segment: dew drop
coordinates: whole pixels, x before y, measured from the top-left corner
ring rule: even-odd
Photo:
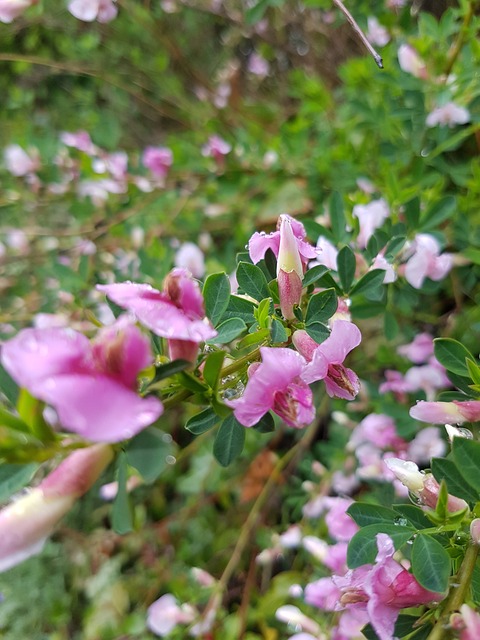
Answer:
[[[171,435],[166,433],[162,435],[162,441],[166,443],[171,443],[173,439]]]
[[[408,525],[408,521],[406,518],[402,516],[399,516],[394,519],[394,525],[399,526],[406,526]]]
[[[417,506],[421,506],[424,504],[423,503],[419,495],[411,491],[409,491],[408,494],[410,501]]]
[[[457,427],[458,431],[460,432],[461,436],[467,439],[473,439],[473,434],[469,429],[462,427]]]
[[[172,455],[168,455],[167,457],[166,455],[165,461],[168,465],[172,465],[176,464],[176,458]]]

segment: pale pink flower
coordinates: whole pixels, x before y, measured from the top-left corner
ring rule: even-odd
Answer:
[[[158,147],[148,146],[144,151],[142,157],[142,163],[155,177],[162,180],[165,179],[173,162],[173,154],[170,148],[164,147]]]
[[[337,270],[337,261],[338,251],[334,245],[324,237],[320,236],[317,241],[315,253],[315,260],[309,263],[310,268],[317,265],[323,265],[332,270]]]
[[[410,416],[421,421],[434,424],[462,424],[465,422],[475,422],[480,421],[480,401],[463,401],[441,402],[433,402],[419,401],[415,406],[410,409]]]
[[[440,254],[441,248],[435,237],[429,234],[417,234],[412,245],[413,254],[406,263],[405,268],[405,277],[411,286],[418,289],[422,287],[424,281],[427,277],[435,281],[439,281],[445,277],[453,266],[452,255],[447,253]]]
[[[410,343],[397,347],[397,353],[407,358],[412,362],[416,364],[426,363],[432,355],[433,357],[434,350],[433,337],[427,333],[421,333],[415,336],[414,340]]]
[[[89,134],[83,130],[75,132],[63,132],[60,137],[60,139],[66,146],[71,147],[90,155],[95,155],[99,150],[97,146],[93,143]]]
[[[412,367],[406,372],[404,380],[409,392],[414,392],[420,390],[424,391],[428,400],[432,400],[435,396],[438,389],[443,389],[452,386],[442,365],[436,359],[432,357],[430,363],[415,367]]]
[[[262,362],[250,366],[248,383],[241,398],[226,402],[234,409],[235,418],[246,427],[254,426],[268,411],[272,410],[280,416],[289,426],[301,428],[311,423],[315,415],[312,392],[306,383],[302,380],[301,375],[305,365],[305,360],[296,352],[290,349],[261,347]]]
[[[83,335],[70,329],[25,329],[12,339],[3,344],[1,358],[3,365],[15,381],[33,395],[54,407],[64,428],[95,442],[115,442],[131,437],[155,421],[164,411],[160,401],[152,396],[143,399],[136,393],[138,373],[153,362],[149,341],[127,318],[123,317],[112,326],[102,329],[92,343]]]
[[[218,162],[223,162],[224,156],[231,152],[232,148],[230,144],[217,135],[211,135],[206,144],[202,148],[202,155],[206,157],[210,157],[214,158]]]
[[[462,617],[464,627],[460,634],[459,640],[478,640],[480,637],[480,614],[472,608],[466,604],[462,604],[460,608],[460,613]]]
[[[404,72],[409,73],[418,78],[425,80],[428,76],[427,69],[424,61],[420,57],[415,49],[411,46],[407,44],[402,44],[398,50],[398,59],[400,67]]]
[[[164,637],[169,635],[178,624],[189,624],[195,619],[195,611],[187,605],[179,606],[177,599],[171,594],[165,594],[157,600],[148,608],[147,619],[147,625],[148,629],[158,636]]]
[[[4,151],[4,158],[6,169],[13,175],[17,177],[22,177],[34,173],[40,166],[38,157],[29,155],[19,144],[13,144],[6,147]]]
[[[382,25],[378,21],[374,16],[370,16],[367,21],[368,27],[367,34],[366,32],[367,37],[372,44],[381,47],[385,46],[390,40],[390,36],[388,30]]]
[[[361,343],[361,332],[353,323],[342,320],[337,320],[333,324],[330,336],[324,342],[319,345],[303,330],[296,331],[292,336],[293,342],[298,351],[305,357],[308,363],[302,374],[302,379],[309,384],[318,380],[324,380],[329,397],[336,397],[353,400],[361,387],[357,375],[351,370],[342,365],[346,357],[351,350]]]
[[[471,522],[470,527],[470,535],[472,539],[472,540],[475,544],[480,545],[480,518],[476,518]]]
[[[96,445],[73,452],[35,488],[16,499],[0,511],[0,571],[5,571],[41,551],[48,537],[62,517],[70,510],[77,499],[89,490],[113,458],[111,447],[106,445]]]
[[[408,459],[420,464],[425,464],[429,463],[432,457],[440,457],[444,455],[446,451],[446,443],[441,437],[441,430],[437,427],[426,427],[420,431],[408,445],[407,455]]]
[[[310,633],[319,634],[320,632],[320,628],[317,623],[310,618],[303,614],[299,608],[293,605],[285,605],[278,608],[275,615],[277,619],[296,627],[300,627],[301,629]]]
[[[348,449],[353,450],[362,443],[368,442],[374,445],[380,449],[386,449],[391,448],[395,450],[406,448],[407,444],[398,434],[395,422],[392,417],[382,414],[370,414],[361,421],[354,430],[348,443]]]
[[[262,78],[268,76],[270,67],[268,61],[262,56],[257,53],[253,52],[249,58],[247,67],[249,72]]]
[[[109,178],[104,178],[99,180],[92,180],[90,179],[84,180],[78,184],[77,192],[80,197],[89,197],[95,206],[102,206],[107,201],[110,194],[119,194],[127,192],[125,184],[116,181]]]
[[[139,322],[156,334],[169,340],[170,355],[172,359],[183,358],[193,362],[196,357],[199,343],[214,337],[218,334],[205,316],[203,298],[198,284],[187,270],[176,268],[171,271],[164,280],[164,290],[160,292],[149,285],[128,282],[105,285],[97,285],[97,289],[104,292],[115,304],[134,313]]]
[[[255,232],[249,240],[248,248],[250,257],[253,263],[256,264],[264,257],[268,249],[272,250],[275,256],[278,257],[280,246],[280,230],[282,221],[287,220],[290,222],[291,229],[295,238],[304,268],[309,260],[316,257],[316,250],[305,240],[306,232],[303,224],[287,214],[284,214],[278,218],[277,226],[277,230],[269,234],[262,232]]]
[[[373,201],[366,205],[355,205],[352,211],[352,215],[358,218],[359,222],[359,234],[357,238],[357,245],[362,248],[366,247],[368,241],[376,229],[381,227],[390,214],[389,206],[384,199],[380,199]]]
[[[382,254],[378,254],[375,258],[370,269],[370,270],[377,269],[383,269],[385,272],[385,276],[383,282],[384,284],[388,284],[392,283],[397,279],[397,275],[394,266],[386,260],[386,259]]]
[[[11,229],[6,233],[5,241],[8,247],[16,252],[24,254],[28,252],[29,247],[29,243],[28,238],[25,232],[21,229]]]
[[[449,102],[444,105],[437,107],[427,116],[426,123],[427,127],[444,126],[453,127],[458,124],[462,125],[468,123],[470,120],[470,112],[465,108],[460,106],[453,102]]]
[[[117,16],[118,10],[115,4],[116,0],[71,0],[68,4],[68,9],[73,16],[78,19],[86,22],[90,22],[97,20],[101,23],[106,23],[111,21]]]
[[[116,497],[118,493],[119,485],[117,481],[114,481],[109,483],[105,484],[100,487],[99,494],[102,499],[106,501],[113,501]],[[127,480],[126,485],[126,489],[127,493],[129,493],[139,486],[143,484],[141,477],[137,475],[131,475]]]
[[[92,167],[95,172],[100,174],[103,173],[108,172],[114,180],[120,182],[125,181],[127,176],[128,164],[128,156],[126,152],[122,151],[118,151],[110,154],[102,154],[102,158],[95,158],[92,163]]]
[[[196,278],[202,278],[205,274],[205,261],[203,252],[197,245],[191,242],[187,242],[182,244],[176,253],[174,259],[174,263],[176,267],[187,269]]]
[[[0,22],[7,23],[11,23],[15,19],[20,16],[23,12],[31,6],[36,4],[37,0],[0,0]]]
[[[301,257],[298,246],[297,239],[293,232],[290,216],[282,215],[280,218],[280,239],[277,266],[277,274],[278,290],[281,310],[285,319],[294,319],[294,306],[300,304],[302,293],[303,266]]]

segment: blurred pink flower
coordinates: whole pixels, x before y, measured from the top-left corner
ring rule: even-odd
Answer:
[[[305,360],[296,352],[290,349],[262,347],[260,351],[262,358],[262,362],[251,365],[249,369],[249,379],[242,397],[226,402],[234,411],[235,418],[246,427],[254,426],[268,411],[272,410],[276,413],[291,427],[301,428],[311,423],[315,415],[312,392],[308,386],[301,378],[301,374],[305,366]]]
[[[424,62],[413,47],[407,44],[401,44],[398,50],[398,59],[400,67],[404,72],[409,73],[416,77],[424,80],[427,79],[428,75],[426,66]]]
[[[433,402],[420,401],[410,409],[410,416],[415,419],[425,422],[435,424],[462,424],[465,422],[475,422],[480,421],[480,401],[471,401]]]
[[[366,247],[369,239],[374,233],[377,228],[381,227],[390,214],[389,206],[384,199],[371,201],[368,205],[355,205],[352,211],[352,215],[358,218],[359,222],[359,234],[357,238],[357,243],[360,248]]]
[[[416,335],[413,341],[404,345],[399,346],[397,349],[397,353],[407,358],[412,362],[416,364],[426,363],[430,357],[433,356],[434,350],[433,337],[427,333],[421,333]]]
[[[187,269],[196,278],[202,278],[205,274],[205,261],[203,252],[197,245],[192,242],[187,242],[182,244],[176,253],[174,259],[174,263],[176,267]]]
[[[113,456],[111,447],[104,445],[95,445],[72,453],[36,487],[12,502],[0,511],[0,571],[5,571],[41,551],[47,539],[59,521],[72,507],[76,500],[90,489],[102,472],[109,464]]]
[[[97,146],[93,143],[89,134],[83,130],[75,132],[63,132],[60,137],[60,139],[66,146],[71,147],[90,155],[95,155],[99,150]]]
[[[385,272],[385,276],[383,282],[384,284],[388,284],[393,282],[397,279],[397,275],[394,266],[386,260],[386,259],[382,254],[378,254],[375,258],[370,269],[370,270],[377,269],[383,269]]]
[[[299,627],[303,630],[318,635],[320,632],[320,627],[315,621],[303,614],[299,608],[293,605],[283,605],[277,609],[275,616],[279,620],[297,628]]]
[[[310,268],[317,265],[323,265],[332,270],[337,270],[337,261],[338,251],[334,245],[324,237],[320,236],[317,241],[315,252],[315,260],[309,263]]]
[[[34,173],[40,166],[38,156],[30,156],[19,144],[13,144],[6,147],[4,151],[4,158],[6,169],[13,175],[17,177],[22,177]]]
[[[333,323],[330,335],[323,343],[318,344],[303,330],[296,331],[292,337],[293,342],[298,351],[309,361],[302,374],[302,379],[309,384],[318,380],[324,380],[329,397],[337,397],[352,400],[358,393],[360,385],[357,375],[350,369],[346,368],[343,363],[349,352],[361,343],[361,333],[357,326],[350,322],[343,320],[338,320]]]
[[[444,105],[437,107],[427,116],[426,123],[427,127],[444,126],[453,127],[458,124],[462,125],[468,123],[470,120],[470,114],[466,108],[460,106],[453,102],[449,102]]]
[[[462,604],[460,611],[464,628],[460,632],[459,640],[478,640],[480,637],[480,614],[472,608],[466,604]]]
[[[440,457],[444,455],[446,451],[446,443],[442,438],[440,428],[431,426],[433,427],[427,427],[418,432],[414,439],[410,441],[407,451],[407,458],[419,464],[428,464],[432,457]]]
[[[74,432],[89,440],[99,442],[115,442],[131,437],[155,421],[163,413],[163,406],[156,397],[141,398],[136,391],[138,373],[153,362],[149,341],[126,317],[122,317],[115,324],[100,330],[92,344],[84,335],[69,329],[58,328],[44,329],[25,329],[3,345],[1,359],[4,367],[18,384],[26,389],[33,395],[54,407],[64,428]]]
[[[247,66],[249,72],[262,78],[268,76],[270,67],[268,61],[262,56],[257,53],[253,52],[250,56],[248,60],[248,68]]]
[[[169,635],[178,624],[189,624],[195,619],[195,610],[187,605],[179,606],[176,598],[171,594],[165,594],[148,607],[147,624],[148,629],[158,636],[164,637]]]
[[[395,422],[390,416],[382,414],[372,414],[365,417],[355,428],[347,445],[350,450],[354,450],[359,445],[363,443],[368,442],[374,445],[380,449],[393,449],[396,451],[406,448],[407,444],[398,434]]]
[[[287,214],[282,214],[277,221],[277,230],[269,234],[262,232],[255,232],[251,237],[249,241],[248,247],[250,258],[255,265],[264,257],[268,249],[272,250],[275,256],[278,257],[280,246],[280,228],[283,220],[289,220],[292,231],[296,241],[303,265],[307,264],[308,260],[316,257],[316,252],[312,245],[305,241],[306,236],[306,232],[303,224]]]
[[[388,30],[382,25],[378,21],[374,16],[370,16],[367,21],[368,27],[367,34],[366,32],[367,37],[372,44],[381,47],[385,46],[390,40],[390,36]]]
[[[0,0],[0,22],[7,23],[11,23],[15,19],[20,16],[23,12],[31,6],[37,3],[38,0]]]
[[[144,151],[142,157],[142,163],[156,178],[165,179],[173,162],[173,153],[168,147],[160,147],[148,146]]]
[[[116,0],[71,0],[68,4],[68,9],[73,16],[78,19],[83,21],[90,22],[97,20],[101,23],[107,23],[111,21],[117,16],[118,10],[115,4]]]
[[[206,144],[202,148],[202,155],[206,157],[212,157],[218,162],[223,162],[224,156],[231,152],[232,148],[230,144],[217,135],[211,135]]]
[[[411,286],[418,289],[421,288],[425,279],[429,278],[435,281],[439,281],[445,277],[453,266],[452,255],[447,253],[440,254],[441,248],[439,243],[435,237],[429,234],[417,234],[412,245],[413,254],[406,263],[404,271],[405,277]]]

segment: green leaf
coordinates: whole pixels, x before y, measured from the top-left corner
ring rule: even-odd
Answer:
[[[416,616],[405,614],[403,614],[398,617],[394,628],[393,637],[398,638],[408,638],[408,640],[426,640],[432,630],[432,626],[428,624],[421,627],[416,627],[420,616]],[[369,624],[361,630],[367,640],[379,640],[378,636],[371,625]]]
[[[203,288],[203,294],[205,305],[206,316],[211,320],[212,324],[216,327],[227,309],[230,299],[230,284],[228,276],[224,273],[216,273],[208,276],[205,281]]]
[[[30,430],[27,424],[16,416],[9,412],[4,409],[0,405],[0,425],[8,427],[28,434]]]
[[[438,338],[434,340],[434,351],[436,359],[448,370],[457,375],[465,377],[469,377],[469,371],[466,363],[466,359],[472,359],[475,363],[475,358],[463,344],[451,338]]]
[[[353,569],[363,565],[374,563],[378,550],[375,536],[378,533],[385,533],[389,535],[393,541],[395,548],[398,549],[404,545],[412,536],[415,532],[414,529],[399,525],[384,523],[370,525],[363,527],[354,535],[349,544],[347,554],[347,563],[349,568]]]
[[[406,236],[394,236],[388,243],[385,249],[385,255],[384,253],[386,259],[390,259],[395,258],[400,250],[404,245],[406,241]]]
[[[232,414],[223,421],[216,435],[213,447],[213,454],[219,464],[225,467],[229,466],[242,452],[245,440],[245,427],[238,422]]]
[[[480,493],[480,442],[460,437],[454,437],[452,445],[452,453],[456,466],[464,478],[477,492],[477,501]]]
[[[280,320],[274,318],[272,321],[271,330],[271,339],[273,344],[285,343],[288,339],[288,335],[286,330],[283,324]]]
[[[29,483],[40,465],[34,463],[29,464],[0,464],[0,502],[4,502],[8,499],[15,493],[19,491]]]
[[[207,341],[207,344],[227,344],[239,336],[239,335],[247,330],[247,326],[241,318],[230,318],[225,320],[216,327],[217,331],[217,336]]]
[[[361,527],[384,522],[394,524],[399,518],[397,513],[391,509],[374,504],[357,502],[351,505],[347,510],[347,514]]]
[[[307,325],[320,322],[323,323],[327,322],[333,315],[336,311],[338,302],[337,301],[337,296],[334,289],[327,289],[327,290],[313,295],[310,299],[307,309],[305,321]]]
[[[209,354],[206,359],[203,371],[203,376],[205,380],[212,389],[216,391],[218,383],[219,376],[222,368],[224,359],[226,354],[225,351],[217,351]]]
[[[266,328],[268,325],[268,320],[270,313],[273,313],[273,306],[271,298],[266,298],[260,302],[257,309],[255,310],[254,314],[258,324],[259,328]]]
[[[343,241],[346,235],[346,223],[343,199],[340,193],[336,192],[333,192],[330,198],[329,205],[331,226],[334,239],[339,243]]]
[[[252,264],[245,262],[240,262],[237,268],[236,277],[240,289],[255,300],[260,301],[270,296],[270,294],[267,279],[260,268]]]
[[[231,318],[240,319],[249,324],[255,321],[254,312],[255,307],[254,303],[248,300],[231,294],[228,306],[222,318],[222,323],[226,320]]]
[[[399,326],[397,320],[392,312],[387,310],[384,315],[384,327],[385,337],[389,340],[393,340],[398,334],[399,330]]]
[[[305,326],[305,329],[309,336],[319,344],[328,338],[330,334],[329,328],[324,324],[320,322],[313,322]]]
[[[172,455],[173,447],[171,436],[160,431],[156,427],[151,427],[144,430],[138,434],[130,441],[126,450],[126,456],[128,463],[138,471],[147,484],[152,484],[168,466],[167,461],[167,456]]]
[[[112,527],[115,532],[121,535],[131,532],[133,529],[133,522],[132,511],[126,486],[128,475],[126,452],[121,451],[117,459],[117,473],[118,491],[112,506]]]
[[[412,229],[417,230],[420,217],[420,200],[417,196],[405,204],[405,217],[409,227]]]
[[[208,386],[201,382],[197,377],[192,374],[183,371],[179,373],[179,377],[183,386],[194,393],[203,393],[208,390]]]
[[[448,590],[451,565],[450,558],[447,552],[437,540],[430,536],[425,534],[419,533],[415,538],[412,548],[411,561],[413,574],[421,586],[430,591],[437,593],[444,593]]]
[[[469,502],[475,502],[479,499],[479,495],[471,485],[466,481],[453,460],[444,458],[432,458],[431,463],[432,474],[440,484],[442,480],[445,480],[449,493],[455,496],[463,499]]]
[[[320,278],[327,273],[328,269],[325,265],[317,265],[307,270],[305,274],[303,281],[303,287],[307,287],[311,284],[313,284]]]
[[[20,418],[29,426],[31,433],[44,443],[52,443],[56,438],[55,434],[52,429],[45,420],[43,415],[44,403],[34,397],[25,389],[21,389],[18,399],[17,408]]]
[[[152,381],[147,385],[149,386],[152,384],[171,376],[184,370],[192,364],[192,363],[186,360],[177,359],[173,361],[166,364],[155,367],[155,375]]]
[[[355,255],[351,248],[346,244],[339,252],[337,258],[337,269],[342,286],[345,293],[348,293],[354,280],[356,265]]]
[[[451,218],[457,209],[457,202],[455,196],[446,196],[428,208],[424,215],[420,219],[419,229],[423,231],[433,229],[446,220]]]
[[[260,433],[269,433],[275,431],[275,424],[274,419],[270,412],[268,412],[261,418],[259,422],[251,427]]]
[[[470,377],[475,385],[480,385],[480,368],[477,363],[470,359],[467,359],[466,363]]]
[[[220,421],[220,417],[210,408],[208,408],[189,419],[185,425],[185,428],[193,434],[198,435],[204,433],[212,428]]]
[[[269,329],[265,328],[254,332],[246,336],[238,343],[237,348],[240,350],[248,346],[252,346],[253,345],[258,344],[268,339],[269,335]]]
[[[373,269],[365,274],[353,287],[350,292],[350,296],[359,295],[360,293],[364,294],[372,291],[376,289],[382,285],[385,277],[385,270],[381,269]]]
[[[393,508],[400,516],[407,519],[409,524],[413,526],[418,530],[428,528],[432,525],[425,515],[421,508],[411,504],[394,504]],[[400,524],[405,524],[401,521],[399,521]]]
[[[1,364],[0,365],[0,390],[14,407],[18,400],[19,388],[14,381]]]

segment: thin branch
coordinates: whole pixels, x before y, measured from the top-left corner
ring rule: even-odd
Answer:
[[[383,62],[382,58],[374,48],[369,41],[353,17],[348,10],[340,0],[333,0],[334,4],[340,9],[347,19],[352,28],[357,35],[363,45],[367,50],[373,58],[375,62],[380,69],[383,69]]]

